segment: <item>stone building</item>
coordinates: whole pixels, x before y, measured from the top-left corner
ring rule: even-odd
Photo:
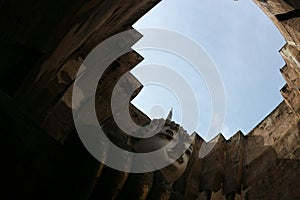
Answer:
[[[206,143],[201,137],[194,135],[193,148],[183,175],[170,183],[162,171],[136,174],[114,170],[98,162],[83,146],[76,132],[72,114],[72,90],[77,71],[85,58],[93,48],[108,37],[125,30],[132,30],[131,43],[120,43],[120,48],[128,48],[141,38],[141,34],[131,28],[132,24],[160,1],[158,0],[142,0],[138,1],[128,0],[75,0],[71,1],[27,0],[14,1],[4,0],[0,2],[1,15],[0,22],[1,27],[0,38],[1,57],[0,78],[0,120],[2,140],[5,147],[16,146],[16,154],[6,153],[3,174],[4,191],[13,199],[140,199],[176,199],[300,199],[300,124],[300,2],[296,0],[254,0],[280,30],[286,41],[280,52],[286,64],[281,71],[287,83],[280,91],[285,100],[248,134],[239,132],[227,141],[221,134],[211,141],[217,144],[205,158],[199,158],[198,153],[201,145]],[[131,138],[120,130],[113,118],[110,103],[113,88],[120,77],[126,74],[123,84],[135,91],[130,98],[134,98],[143,87],[135,77],[127,72],[144,59],[133,50],[114,61],[105,72],[99,82],[95,99],[98,120],[103,129],[112,141],[122,148],[132,150]],[[130,114],[136,123],[142,126],[150,123],[150,118],[129,103]],[[11,158],[16,155],[16,164],[12,164]]]

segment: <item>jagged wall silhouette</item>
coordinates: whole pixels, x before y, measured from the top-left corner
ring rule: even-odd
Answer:
[[[284,100],[277,108],[250,132],[245,136],[241,131],[227,141],[220,135],[210,142],[218,142],[206,158],[200,159],[198,153],[205,141],[198,136],[195,140],[194,151],[184,175],[171,186],[166,183],[160,172],[141,174],[130,174],[114,170],[99,163],[88,153],[79,140],[74,127],[71,110],[71,91],[77,70],[85,57],[98,43],[120,31],[131,29],[131,25],[158,2],[158,0],[126,1],[95,0],[89,1],[30,1],[0,1],[1,16],[0,21],[2,31],[0,35],[2,64],[0,68],[1,96],[0,109],[1,129],[4,145],[16,146],[17,168],[4,183],[10,183],[12,178],[16,176],[12,184],[7,184],[9,195],[15,195],[17,199],[177,199],[300,199],[299,183],[300,173],[300,134],[299,130],[300,102],[300,50],[300,6],[298,0],[254,0],[257,4],[270,18],[288,42],[280,51],[286,63],[281,71],[287,83],[281,90]],[[102,78],[97,92],[96,101],[99,121],[107,133],[114,142],[126,149],[132,148],[128,143],[129,137],[118,128],[113,120],[110,105],[111,92],[118,79],[143,59],[140,55],[133,51],[113,62]],[[130,104],[130,112],[137,124],[146,125],[150,119]],[[126,84],[139,88],[133,97],[142,89],[142,85],[129,73]],[[142,36],[137,32],[131,36],[137,41]],[[4,158],[10,158],[16,155],[8,151]],[[15,165],[8,161],[8,169]]]

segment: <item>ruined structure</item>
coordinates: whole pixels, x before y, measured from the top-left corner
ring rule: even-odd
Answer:
[[[287,199],[300,199],[299,181],[300,177],[300,52],[300,5],[298,0],[254,0],[257,4],[270,18],[279,29],[285,38],[287,43],[280,51],[286,63],[281,71],[287,83],[281,90],[284,101],[246,136],[241,131],[227,141],[220,135],[213,140],[216,144],[211,152],[200,160],[198,153],[201,145],[205,143],[199,136],[195,136],[193,150],[184,174],[171,185],[161,171],[151,173],[131,174],[114,170],[101,164],[89,154],[81,143],[74,127],[71,109],[72,88],[77,71],[83,60],[95,46],[110,36],[125,30],[132,29],[131,25],[156,4],[160,0],[143,0],[139,1],[127,0],[56,1],[42,0],[14,1],[2,0],[0,4],[1,15],[0,22],[1,26],[0,43],[1,51],[0,84],[0,120],[2,140],[6,146],[16,146],[16,165],[8,161],[10,169],[17,167],[11,174],[7,171],[10,179],[4,181],[11,199],[154,199]],[[141,61],[142,57],[132,50],[112,63],[100,80],[95,101],[99,122],[112,142],[125,149],[134,150],[130,142],[130,137],[122,132],[114,122],[110,105],[111,92],[118,79]],[[130,104],[130,114],[137,124],[142,126],[150,123],[150,119]],[[126,87],[139,88],[132,96],[133,99],[143,87],[131,74],[127,73],[123,83]],[[132,37],[135,42],[142,37],[137,31]],[[119,48],[125,48],[134,44],[121,43]],[[7,151],[5,158],[12,158],[11,152]]]

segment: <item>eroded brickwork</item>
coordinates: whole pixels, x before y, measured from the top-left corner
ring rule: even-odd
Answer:
[[[239,132],[227,141],[220,135],[210,142],[217,142],[211,152],[205,158],[199,158],[200,146],[207,144],[198,134],[194,139],[193,152],[189,159],[189,163],[184,173],[178,180],[171,184],[166,181],[162,173],[158,171],[141,174],[132,174],[114,170],[100,163],[89,154],[82,144],[76,133],[73,122],[71,108],[72,87],[78,69],[89,52],[99,43],[112,35],[131,28],[132,24],[156,4],[159,0],[125,1],[98,0],[86,1],[77,0],[60,2],[48,1],[3,1],[0,5],[1,14],[0,23],[2,30],[0,36],[1,57],[3,65],[0,69],[1,90],[0,97],[0,118],[1,132],[5,143],[16,147],[17,164],[15,173],[9,175],[16,178],[8,191],[19,199],[126,199],[130,200],[163,199],[183,200],[204,199],[300,199],[299,183],[300,175],[300,14],[300,5],[298,0],[254,0],[279,29],[287,42],[280,52],[286,63],[281,72],[287,83],[280,91],[285,100],[247,135]],[[132,139],[116,126],[110,106],[111,93],[118,79],[144,59],[133,50],[112,63],[101,78],[95,99],[98,119],[109,138],[116,144],[126,150],[133,150]],[[135,107],[129,103],[130,113],[137,124],[142,125],[150,124],[150,119]],[[132,99],[143,87],[138,80],[128,72],[123,84],[136,89]],[[129,48],[142,37],[138,32],[134,32],[131,43],[121,43],[119,48]],[[119,93],[120,100],[129,94],[124,90]],[[109,149],[102,154],[109,156]],[[14,167],[15,163],[9,163],[8,167]],[[14,157],[8,152],[8,157]]]

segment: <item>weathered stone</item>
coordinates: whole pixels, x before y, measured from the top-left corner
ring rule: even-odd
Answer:
[[[296,92],[300,93],[300,74],[293,68],[287,65],[286,65],[280,70],[287,83],[289,87],[295,89],[296,91]]]
[[[254,1],[261,7],[269,12],[273,15],[275,15],[289,12],[290,11],[294,10],[294,8],[283,0],[256,0],[258,1]]]
[[[224,168],[226,156],[226,141],[224,137],[220,134],[214,138],[211,142],[216,142],[216,143],[211,151],[207,156],[203,158],[202,164],[202,168],[201,173],[199,177],[200,177],[199,191],[204,191],[211,190],[215,192],[220,191],[223,180],[224,174]]]
[[[130,174],[128,179],[125,185],[117,199],[122,200],[146,200],[149,193],[152,187],[153,183],[153,174],[151,171],[150,173],[136,174]]]
[[[75,129],[73,121],[72,110],[72,93],[73,87],[71,86],[65,93],[61,100],[57,102],[54,108],[48,114],[45,120],[42,125],[43,129],[48,130],[48,133],[56,139],[63,142],[70,132],[71,132]],[[101,92],[96,93],[96,112],[98,119],[99,123],[101,124],[108,118],[112,115],[111,102],[111,95],[113,88],[114,90],[114,85],[117,81],[113,81],[110,86],[103,89],[102,87],[100,88]],[[135,79],[129,72],[125,77],[123,84],[129,85],[136,91],[133,93],[128,93],[124,90],[119,91],[118,94],[119,95],[117,100],[121,100],[128,96],[132,98],[138,93],[142,86],[141,86],[140,82]],[[73,108],[74,110],[78,109],[85,110],[84,102],[82,102],[82,106],[77,108]],[[91,113],[88,110],[85,112],[81,112],[88,114]],[[132,110],[131,106],[128,106],[128,110]],[[125,112],[124,107],[122,112]],[[87,99],[88,102],[91,99]],[[124,119],[128,121],[128,118]],[[122,124],[128,124],[127,122]]]
[[[223,192],[226,196],[227,195],[234,193],[241,193],[241,187],[243,179],[244,164],[245,158],[244,159],[245,149],[245,140],[244,136],[242,132],[238,132],[232,137],[227,141],[226,150],[226,162],[224,168],[225,168],[224,175]]]
[[[285,85],[280,91],[285,100],[286,103],[293,112],[300,118],[300,94],[295,89],[291,88],[287,85]]]
[[[94,189],[90,199],[92,200],[103,199],[116,199],[119,194],[121,190],[124,186],[127,180],[129,174],[125,172],[118,171],[107,167],[105,167],[102,174],[97,183]]]
[[[154,175],[154,180],[152,188],[148,196],[147,200],[169,200],[171,196],[171,189],[169,185],[166,181],[163,176],[160,172],[155,172]]]
[[[195,135],[194,143],[193,148],[193,152],[191,157],[187,168],[185,172],[180,179],[175,182],[172,189],[178,193],[180,193],[188,199],[196,199],[198,195],[200,177],[202,160],[199,159],[199,152],[202,145],[204,141],[198,134],[194,133]]]
[[[270,146],[274,144],[279,138],[283,137],[285,132],[296,124],[298,120],[294,113],[288,107],[285,102],[283,102],[276,108],[251,131],[250,131],[248,135],[251,136],[259,136],[263,138],[264,139],[260,139],[264,142],[264,146]],[[257,151],[258,155],[254,154],[252,156],[252,151],[251,153],[248,157],[250,156],[254,158],[260,155],[259,150]],[[255,145],[252,145],[248,147],[253,149],[254,151],[255,149]]]
[[[122,1],[115,2],[95,0],[87,3],[82,1],[75,2],[62,13],[56,16],[63,18],[63,22],[57,21],[53,21],[52,27],[47,24],[48,16],[43,14],[44,19],[37,17],[39,23],[46,22],[47,28],[59,26],[57,37],[54,41],[58,40],[57,44],[48,51],[49,55],[45,56],[39,65],[33,69],[28,77],[20,87],[15,97],[21,101],[25,109],[30,110],[34,118],[38,124],[42,124],[46,116],[61,98],[65,94],[61,93],[69,88],[60,84],[61,74],[60,70],[71,60],[80,58],[84,59],[93,48],[105,39],[117,33],[130,29],[132,24],[150,8],[156,4],[159,0],[150,0],[138,2]],[[131,44],[128,41],[121,44],[120,48],[130,48],[134,43],[140,39],[141,35],[136,32],[132,35]],[[47,9],[47,5],[52,4],[51,8],[57,9],[61,4],[65,6],[68,4],[62,3],[45,2],[45,5],[36,4],[36,8],[42,10]],[[125,67],[133,68],[137,63],[130,65],[128,58]],[[12,41],[17,39],[19,32],[15,32],[14,35],[11,35]],[[35,24],[27,21],[25,16],[24,23],[30,27]],[[47,42],[45,37],[41,42],[42,46]],[[37,110],[36,106],[40,102],[44,102]],[[10,6],[5,4],[3,8]],[[33,16],[37,12],[32,12]],[[26,34],[30,37],[34,35]],[[119,71],[121,76],[123,71]],[[16,17],[20,16],[17,13]]]
[[[213,192],[209,191],[203,191],[199,193],[197,199],[198,200],[198,199],[201,200],[207,200],[211,199],[211,193]]]
[[[9,145],[17,145],[17,166],[16,170],[17,180],[12,194],[16,194],[18,199],[117,199],[182,199],[300,199],[299,185],[300,173],[300,91],[300,4],[298,0],[254,0],[279,29],[287,42],[280,52],[287,65],[280,70],[288,84],[281,90],[284,101],[275,109],[245,137],[239,133],[227,141],[220,135],[213,140],[216,144],[210,153],[203,158],[199,156],[200,147],[207,144],[200,137],[196,136],[193,152],[188,165],[182,176],[172,186],[159,171],[143,174],[130,174],[105,167],[89,154],[81,142],[75,130],[71,111],[72,89],[77,71],[84,59],[92,49],[107,38],[119,32],[131,29],[132,24],[148,10],[156,4],[158,0],[133,1],[123,0],[114,1],[104,0],[55,2],[51,1],[30,1],[16,3],[12,1],[1,2],[0,10],[3,16],[0,20],[0,24],[3,30],[0,34],[1,57],[3,65],[0,69],[0,81],[3,91],[14,97],[13,99],[0,92],[0,123],[2,135]],[[96,97],[96,108],[99,121],[109,138],[118,146],[130,152],[138,140],[127,135],[117,125],[113,114],[121,115],[123,111],[118,103],[115,112],[111,110],[111,94],[120,78],[141,61],[143,57],[132,51],[113,62],[100,79]],[[123,99],[128,108],[130,119],[140,126],[148,124],[151,119],[129,103],[143,87],[133,76],[129,75],[117,90],[119,99]],[[117,44],[119,48],[129,48],[143,36],[133,30],[128,39]],[[104,157],[111,156],[108,148],[103,153]],[[123,164],[130,167],[132,163],[128,160]],[[126,127],[131,127],[129,123],[122,121]],[[87,124],[86,131],[92,126]],[[13,168],[13,164],[9,163],[9,167]],[[16,71],[20,72],[16,77]],[[9,86],[8,81],[13,82]]]
[[[299,74],[300,74],[300,50],[299,46],[292,45],[286,44],[285,44],[283,48],[280,51],[280,53],[287,65],[292,68]]]
[[[298,9],[294,9],[296,10],[293,10],[284,14],[280,14],[276,15],[276,17],[280,22],[284,28],[285,28],[289,35],[293,40],[294,43],[299,44],[300,40],[300,10]]]

